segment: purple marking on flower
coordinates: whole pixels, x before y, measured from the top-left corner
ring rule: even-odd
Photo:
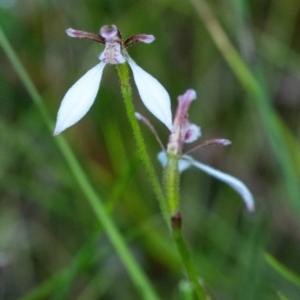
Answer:
[[[105,44],[105,49],[99,57],[100,60],[106,63],[111,64],[121,64],[126,62],[126,60],[122,53],[121,44],[119,41],[111,41],[107,40]]]

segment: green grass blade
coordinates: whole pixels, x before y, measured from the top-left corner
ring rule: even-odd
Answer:
[[[292,283],[298,287],[299,289],[300,287],[300,275],[296,274],[282,264],[272,256],[270,254],[266,253],[265,254],[265,258],[270,267],[272,267],[274,270],[288,281]]]

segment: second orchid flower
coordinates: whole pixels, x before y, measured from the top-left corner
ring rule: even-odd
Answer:
[[[173,123],[173,130],[170,134],[167,149],[163,149],[158,155],[158,159],[165,168],[171,161],[175,161],[177,167],[177,171],[180,173],[193,166],[222,181],[232,187],[242,198],[246,206],[249,211],[254,211],[255,206],[253,197],[251,193],[244,183],[238,179],[230,175],[215,169],[202,163],[197,161],[190,156],[181,152],[185,143],[190,143],[196,141],[201,135],[200,127],[190,122],[188,118],[188,111],[192,102],[196,99],[196,93],[193,89],[188,90],[182,95],[178,97],[178,104]],[[188,151],[188,153],[201,147],[212,145],[221,145],[226,146],[232,143],[226,139],[212,139]],[[158,139],[157,134],[148,120],[140,114],[136,113],[137,118],[142,121],[148,126]],[[177,209],[178,202],[174,207]]]

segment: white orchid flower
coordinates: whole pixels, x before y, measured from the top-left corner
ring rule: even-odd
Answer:
[[[172,131],[172,117],[170,105],[170,99],[169,95],[163,86],[153,77],[137,65],[129,56],[125,49],[130,45],[137,42],[151,43],[155,39],[153,35],[140,34],[132,36],[123,42],[119,31],[115,25],[105,25],[100,30],[100,35],[72,29],[71,28],[66,31],[69,36],[79,38],[86,38],[100,43],[105,44],[105,50],[99,55],[100,62],[79,79],[67,92],[62,101],[58,112],[54,135],[57,135],[80,120],[88,111],[94,102],[99,89],[104,67],[108,64],[121,64],[127,61],[132,70],[134,78],[140,97],[147,109]]]

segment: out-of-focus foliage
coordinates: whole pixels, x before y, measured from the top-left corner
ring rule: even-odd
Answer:
[[[300,213],[291,198],[300,200],[300,195],[289,195],[289,182],[282,174],[279,161],[286,161],[285,152],[280,159],[274,153],[265,125],[251,94],[245,91],[215,45],[191,2],[160,0],[138,1],[130,0],[42,1],[0,0],[0,24],[39,91],[54,120],[61,100],[68,88],[85,72],[98,63],[98,56],[104,46],[90,41],[68,38],[64,31],[69,27],[94,32],[106,24],[116,24],[125,38],[136,33],[150,33],[157,38],[151,45],[138,44],[129,48],[130,55],[140,66],[158,79],[171,94],[173,111],[177,103],[177,96],[189,88],[196,89],[198,97],[190,111],[190,121],[201,125],[204,140],[217,137],[231,139],[232,145],[226,148],[213,147],[200,150],[192,155],[199,160],[242,179],[253,193],[256,201],[256,212],[252,214],[246,212],[237,194],[225,185],[195,170],[191,170],[182,175],[181,202],[185,237],[200,277],[212,299],[300,299],[300,287],[265,260],[265,251],[273,256],[289,271],[296,274],[300,272]],[[0,52],[0,299],[136,299],[141,299],[126,272],[58,149],[39,112],[3,51]],[[125,238],[140,265],[146,272],[152,284],[162,299],[180,299],[183,275],[176,251],[168,233],[143,166],[136,160],[136,146],[126,115],[115,68],[109,65],[105,70],[100,90],[94,105],[86,117],[63,134],[71,145],[94,187],[104,200],[115,222]],[[235,0],[207,1],[231,41],[269,96],[271,106],[289,135],[286,147],[296,152],[300,135],[300,0],[245,1]],[[165,143],[168,135],[166,128],[147,113],[134,89],[136,110],[149,118]],[[160,149],[151,133],[142,127],[148,150],[160,177],[162,170],[155,158]],[[299,153],[294,156],[294,165],[300,167]],[[298,172],[292,180],[300,184],[300,177]]]

